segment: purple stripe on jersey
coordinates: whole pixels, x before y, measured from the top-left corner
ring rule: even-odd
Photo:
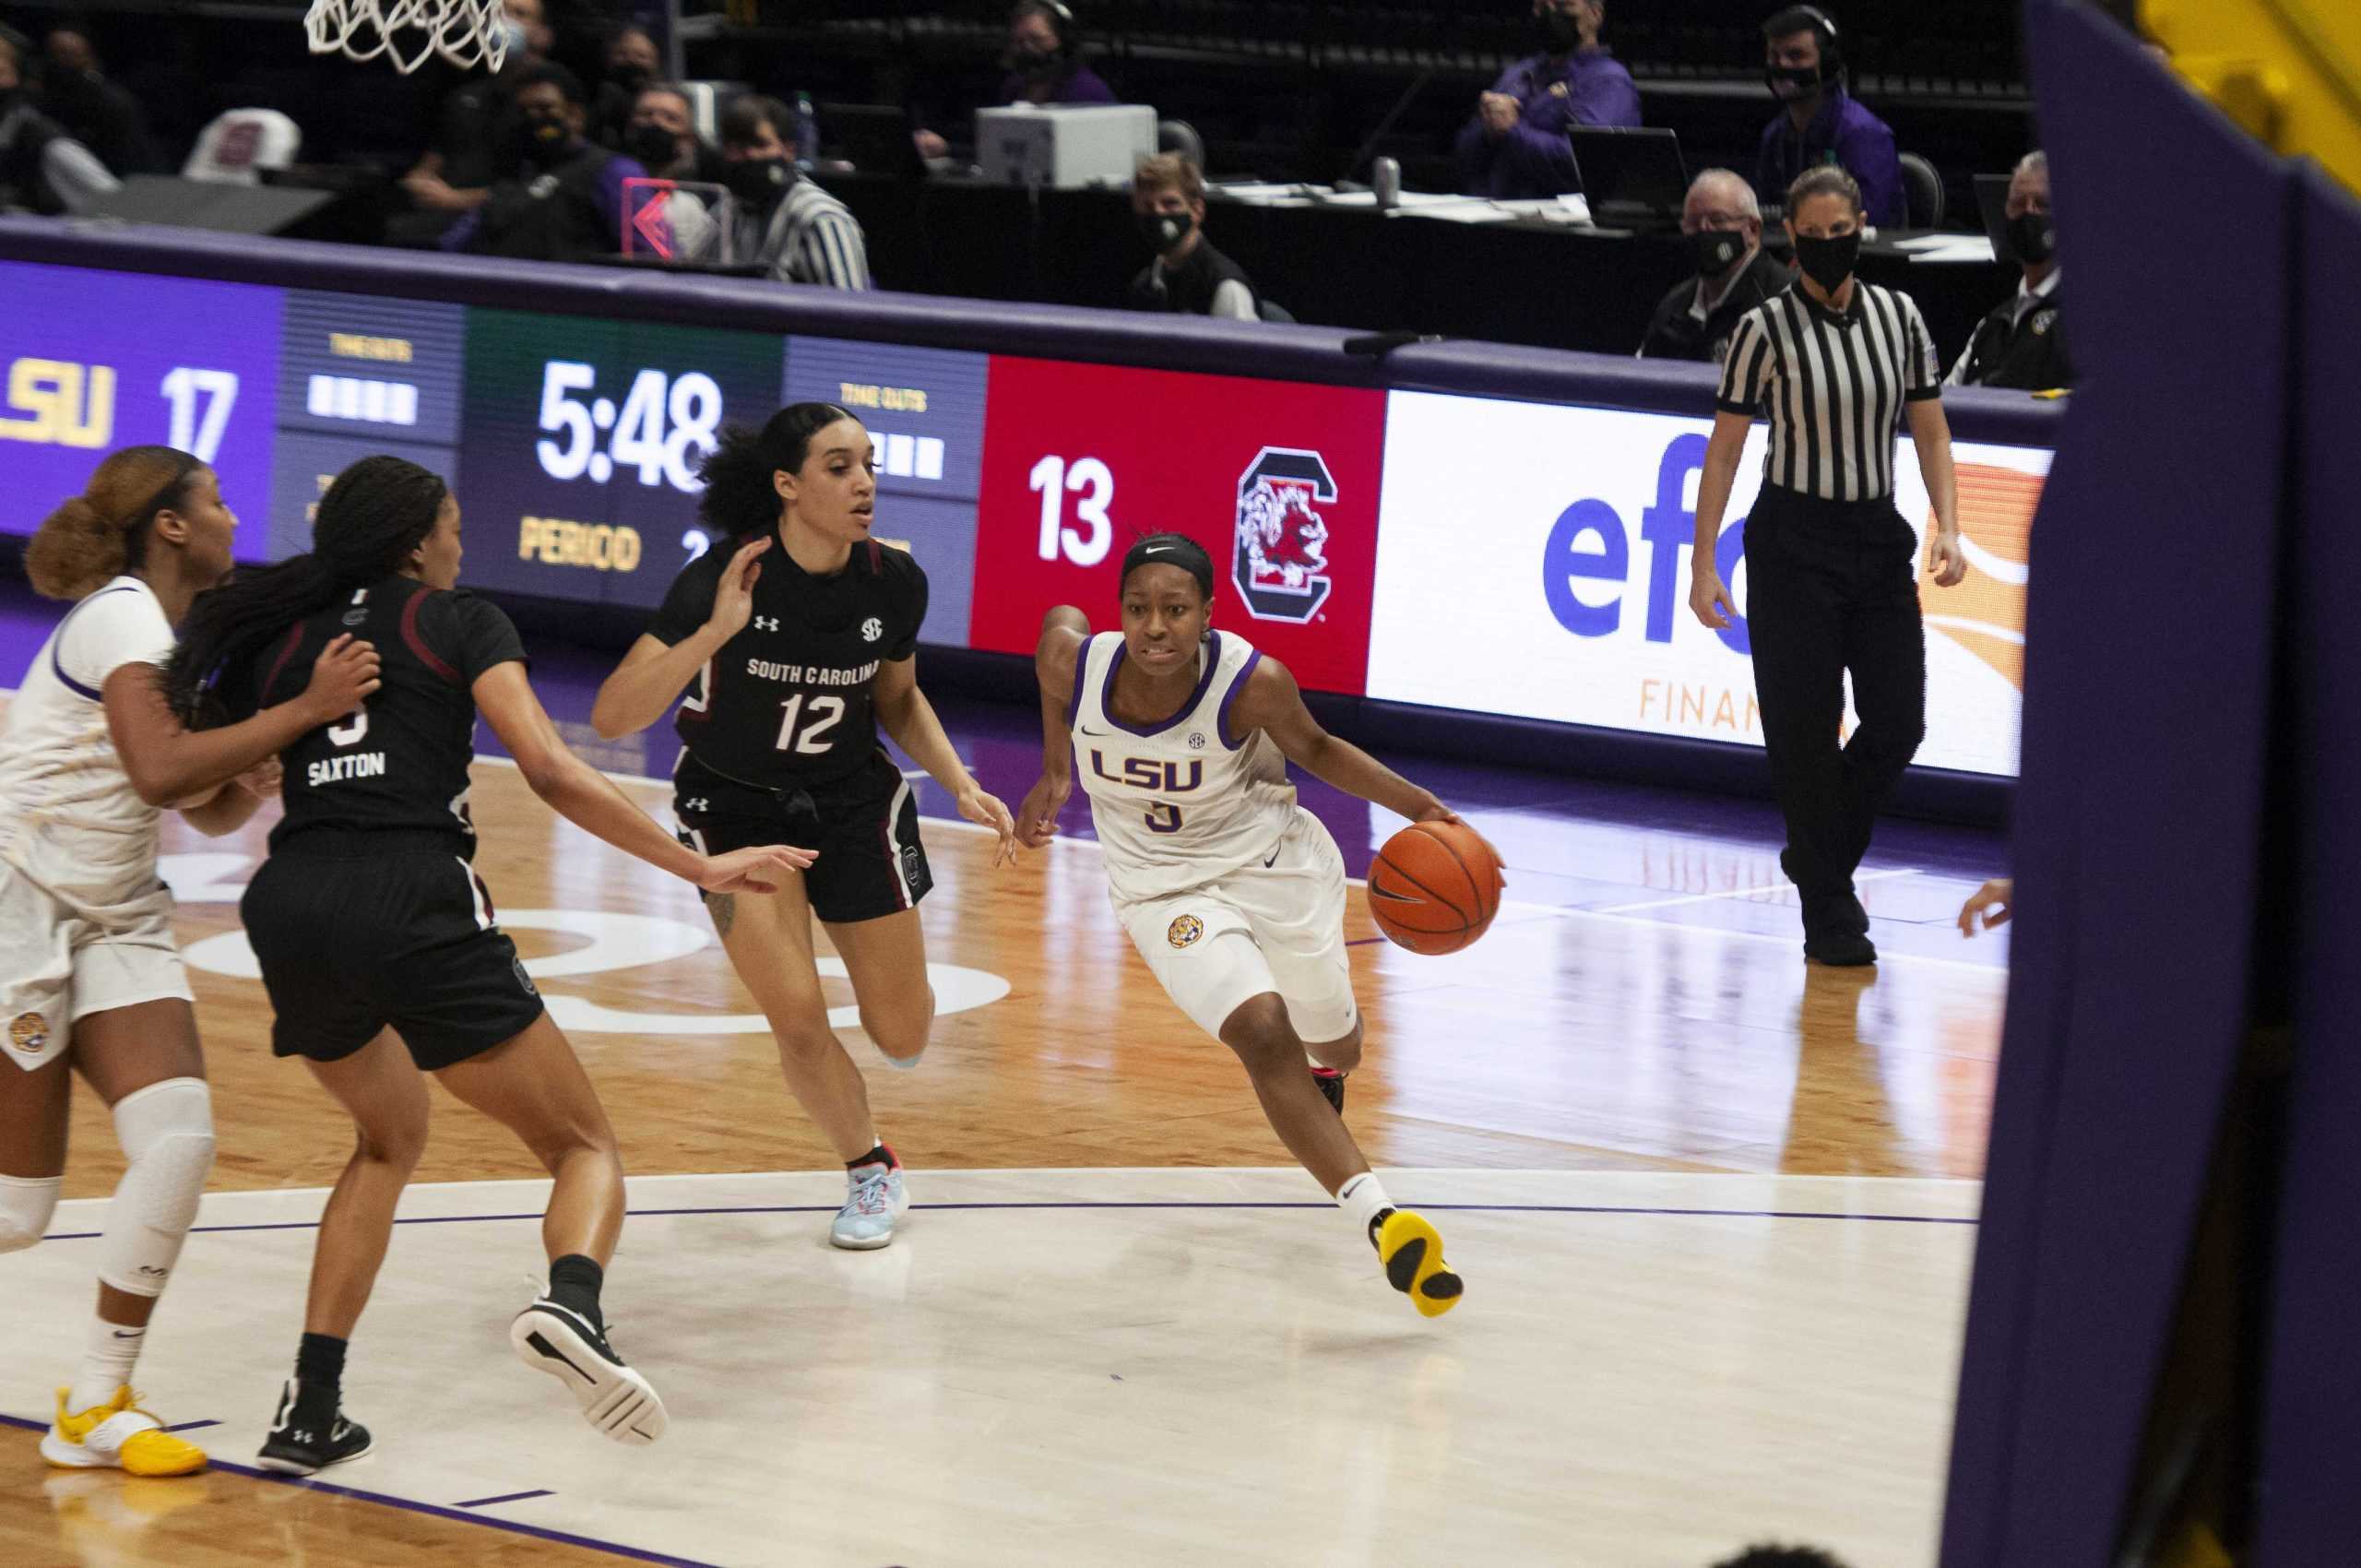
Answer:
[[[1244,740],[1231,741],[1229,720],[1232,708],[1262,659],[1264,653],[1258,648],[1252,652],[1224,696],[1217,711],[1217,735],[1225,748],[1233,751],[1240,749]]]
[[[1117,675],[1125,656],[1126,645],[1120,642],[1105,676],[1101,700],[1102,710],[1109,721],[1127,732],[1145,737],[1153,737],[1172,729],[1202,703],[1217,671],[1221,654],[1221,633],[1210,631],[1206,646],[1204,669],[1193,691],[1179,710],[1160,723],[1147,726],[1135,726],[1121,719],[1113,713],[1111,700]]]
[[[434,673],[453,685],[461,684],[461,679],[457,671],[440,658],[429,647],[418,628],[420,612],[431,591],[421,585],[405,605],[400,624],[400,634],[412,653]]]
[[[1087,671],[1087,660],[1095,636],[1086,634],[1077,659],[1065,715],[1066,728],[1071,733],[1078,720],[1078,714]]]
[[[103,588],[85,597],[73,607],[61,621],[51,645],[52,671],[58,681],[74,693],[89,700],[102,701],[101,693],[77,681],[65,671],[60,656],[66,627],[86,605],[112,593],[134,591],[128,585]]]

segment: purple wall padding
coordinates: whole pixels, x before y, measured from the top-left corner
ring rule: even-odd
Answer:
[[[2076,354],[2083,371],[2034,537],[2016,860],[2021,913],[1957,1410],[1942,1558],[1943,1568],[2095,1568],[2110,1561],[2247,1012],[2286,439],[2290,174],[2142,51],[2126,32],[2080,0],[2028,0],[2028,38],[2074,298]]]
[[[2361,445],[2347,385],[2361,339],[2361,206],[2313,167],[2300,174],[2294,267],[2303,329],[2296,335],[2296,535],[2291,545],[2287,651],[2296,729],[2283,751],[2296,769],[2300,795],[2295,1065],[2290,1087],[2276,1263],[2271,1288],[2270,1354],[2261,1458],[2266,1482],[2256,1562],[2262,1568],[2305,1568],[2361,1559],[2361,1488],[2354,1475],[2361,1443],[2361,1274],[2355,1236],[2361,1228],[2361,1048],[2356,1048],[2351,1004],[2361,970],[2361,928],[2351,884],[2361,855],[2361,624],[2353,613],[2353,585],[2361,581]]]

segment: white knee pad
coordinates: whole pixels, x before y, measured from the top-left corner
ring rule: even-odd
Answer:
[[[102,1232],[100,1279],[132,1295],[154,1296],[162,1292],[196,1212],[216,1150],[208,1089],[203,1079],[177,1078],[158,1082],[124,1098],[113,1110],[119,1138],[129,1164],[111,1203]]]
[[[0,1254],[30,1249],[42,1240],[51,1220],[62,1185],[62,1178],[19,1178],[0,1176]]]

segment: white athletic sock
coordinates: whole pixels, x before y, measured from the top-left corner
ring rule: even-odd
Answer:
[[[1335,1195],[1338,1205],[1354,1223],[1358,1232],[1366,1237],[1373,1221],[1379,1214],[1394,1206],[1373,1172],[1364,1172],[1348,1179]]]
[[[111,1402],[120,1388],[132,1381],[135,1366],[144,1342],[146,1328],[115,1324],[93,1315],[80,1368],[68,1396],[69,1411],[77,1414]]]

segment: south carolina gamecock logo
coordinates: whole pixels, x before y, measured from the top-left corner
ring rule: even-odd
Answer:
[[[1204,932],[1203,922],[1196,917],[1185,914],[1175,918],[1168,930],[1168,941],[1174,948],[1186,948],[1199,940]]]
[[[9,1041],[14,1048],[28,1054],[40,1052],[46,1045],[50,1037],[46,1020],[38,1013],[27,1012],[12,1020],[9,1027]]]
[[[1307,623],[1319,612],[1333,589],[1324,552],[1330,530],[1315,505],[1335,504],[1338,494],[1335,480],[1319,452],[1264,446],[1240,478],[1237,493],[1233,579],[1251,614],[1259,619]]]

